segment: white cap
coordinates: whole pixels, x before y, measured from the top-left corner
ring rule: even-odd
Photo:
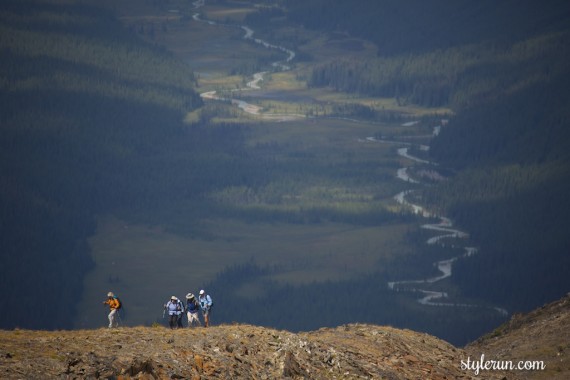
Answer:
[[[199,294],[202,295],[206,292],[202,289],[203,290],[200,290]]]
[[[175,300],[178,298],[175,296],[171,296],[171,300]]]
[[[113,292],[108,292],[107,296],[110,297],[114,297],[114,296]]]

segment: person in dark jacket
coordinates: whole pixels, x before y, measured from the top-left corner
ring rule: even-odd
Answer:
[[[202,326],[198,316],[198,313],[200,309],[200,305],[196,298],[194,294],[188,293],[186,296],[186,300],[187,302],[186,307],[188,322],[188,327],[192,327],[195,322],[198,326]]]

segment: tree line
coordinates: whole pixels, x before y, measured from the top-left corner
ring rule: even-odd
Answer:
[[[324,63],[313,68],[307,82],[310,87],[330,87],[338,91],[356,93],[369,96],[396,98],[399,104],[416,104],[428,107],[449,106],[458,111],[492,99],[499,101],[501,97],[506,96],[505,92],[515,88],[522,88],[540,83],[555,81],[566,70],[563,64],[568,55],[567,41],[569,37],[567,30],[559,33],[538,36],[510,44],[503,43],[497,44],[483,43],[421,53],[377,58],[364,61],[358,61],[347,58],[337,59]]]

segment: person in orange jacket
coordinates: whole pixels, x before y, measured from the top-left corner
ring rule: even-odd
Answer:
[[[102,303],[105,304],[109,305],[110,311],[108,315],[109,323],[109,328],[117,327],[118,326],[117,317],[118,310],[120,307],[120,302],[116,296],[111,292],[109,292],[107,296],[108,296],[107,300]]]

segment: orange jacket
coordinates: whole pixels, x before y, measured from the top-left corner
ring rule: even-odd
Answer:
[[[119,305],[119,300],[118,302],[116,298],[110,298],[105,301],[104,300],[104,304],[108,304],[111,310],[112,309],[118,309]]]

